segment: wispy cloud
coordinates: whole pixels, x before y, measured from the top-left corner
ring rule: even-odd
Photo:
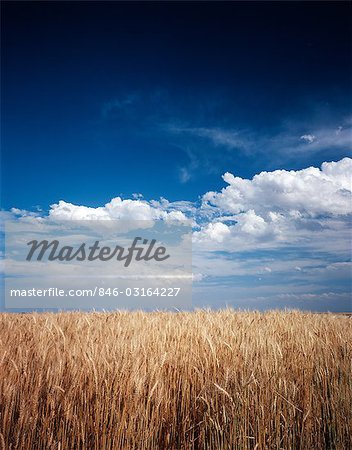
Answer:
[[[139,98],[137,94],[129,94],[119,99],[115,98],[108,101],[103,104],[101,111],[102,116],[105,118],[109,116],[111,114],[118,111],[123,110],[137,102]]]
[[[192,175],[190,169],[186,167],[181,167],[179,170],[179,178],[181,183],[186,183],[191,179]]]
[[[247,137],[245,132],[235,130],[218,128],[218,127],[211,128],[201,127],[176,127],[174,126],[169,128],[173,133],[177,133],[205,139],[209,140],[214,146],[225,147],[229,149],[240,149],[238,150],[246,151],[252,144],[251,140]]]
[[[240,155],[253,160],[260,156],[263,161],[267,160],[270,167],[281,164],[283,160],[287,162],[294,161],[298,158],[302,164],[306,158],[321,154],[326,157],[326,152],[339,151],[349,155],[352,149],[352,124],[346,119],[339,126],[321,127],[317,126],[309,128],[304,132],[299,132],[302,127],[297,123],[278,131],[264,134],[249,129],[213,127],[194,127],[177,124],[169,124],[165,128],[168,133],[181,140],[188,149],[192,145],[192,156],[189,160],[189,165],[182,168],[182,175],[180,179],[183,182],[190,180],[195,169],[205,172],[208,172],[220,165],[221,161],[235,164]],[[186,150],[187,156],[191,154]]]
[[[300,136],[299,141],[297,138],[297,145],[289,145],[288,150],[294,154],[307,152],[312,153],[317,153],[326,149],[342,148],[348,151],[352,151],[352,125],[346,125],[344,126],[340,125],[338,127],[330,128],[320,128],[312,129],[306,134]]]
[[[270,134],[262,135],[252,130],[231,129],[215,127],[178,127],[173,126],[169,127],[170,132],[206,139],[216,147],[223,147],[229,149],[236,149],[240,152],[251,154],[258,152],[273,152],[280,153],[284,152],[287,155],[288,150],[291,154],[306,152],[309,143],[309,152],[318,152],[326,148],[339,147],[344,147],[348,150],[352,149],[352,125],[340,126],[332,128],[314,128],[302,135],[295,135],[293,130],[284,130],[275,134]]]

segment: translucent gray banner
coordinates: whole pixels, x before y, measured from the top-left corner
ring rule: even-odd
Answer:
[[[192,283],[191,227],[189,222],[111,220],[60,221],[32,217],[8,221],[5,225],[4,289],[6,309],[94,309],[98,310],[125,309],[182,309],[191,307]]]

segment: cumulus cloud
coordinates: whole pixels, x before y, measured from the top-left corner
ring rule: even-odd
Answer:
[[[205,239],[209,238],[210,240],[219,243],[225,242],[226,238],[229,238],[231,233],[229,228],[227,225],[220,222],[216,222],[214,223],[210,223],[203,227],[202,231],[194,234],[196,238],[195,242],[201,242],[205,237]]]
[[[320,169],[312,167],[297,171],[278,170],[271,172],[263,172],[250,179],[244,179],[227,173],[222,177],[228,185],[219,192],[208,192],[203,196],[200,211],[206,211],[206,220],[194,233],[194,246],[202,246],[211,251],[217,250],[235,252],[260,250],[291,246],[298,248],[307,248],[316,252],[330,252],[336,255],[345,255],[350,237],[350,219],[352,211],[351,186],[352,160],[347,157],[339,161],[323,163]]]
[[[58,204],[52,205],[49,213],[49,217],[56,220],[118,220],[116,219],[128,220],[186,220],[186,217],[182,211],[169,209],[169,202],[163,203],[153,203],[138,199],[128,199],[124,200],[119,197],[116,197],[102,207],[95,208],[71,204],[61,200]]]
[[[252,215],[257,213],[261,217],[269,217],[271,212],[275,214],[315,216],[322,214],[348,214],[352,212],[351,195],[352,158],[345,158],[337,162],[329,162],[323,163],[321,169],[313,167],[297,171],[276,170],[272,172],[261,172],[250,180],[237,177],[228,172],[222,177],[228,186],[219,192],[208,192],[203,197],[203,201],[219,209],[224,213],[237,214],[253,210]]]

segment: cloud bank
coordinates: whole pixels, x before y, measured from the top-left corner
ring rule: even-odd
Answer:
[[[141,198],[125,199],[116,197],[103,206],[95,208],[69,203],[62,200],[52,206],[44,220],[56,222],[62,220],[111,220],[115,219],[181,221],[191,218],[193,225],[193,268],[195,280],[199,280],[199,296],[201,304],[213,293],[209,302],[214,305],[214,291],[220,300],[232,304],[240,305],[245,300],[255,302],[263,298],[279,301],[299,299],[303,302],[317,302],[317,298],[329,299],[330,310],[334,301],[338,302],[340,309],[349,309],[351,268],[350,259],[352,204],[351,193],[352,158],[345,158],[336,162],[324,162],[320,168],[312,167],[297,171],[277,170],[270,172],[262,172],[249,179],[238,177],[228,172],[223,175],[223,180],[228,185],[219,191],[210,191],[201,196],[198,202],[179,201],[174,203],[164,199],[148,201]],[[15,209],[11,211],[21,220],[43,220],[43,214]]]

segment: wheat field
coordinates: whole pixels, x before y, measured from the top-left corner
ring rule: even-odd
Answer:
[[[296,311],[276,312],[238,312],[230,310],[167,313],[169,312],[60,313],[0,314],[0,448],[33,450],[114,449],[330,449],[351,449],[352,421],[352,319],[343,315],[302,313]]]

